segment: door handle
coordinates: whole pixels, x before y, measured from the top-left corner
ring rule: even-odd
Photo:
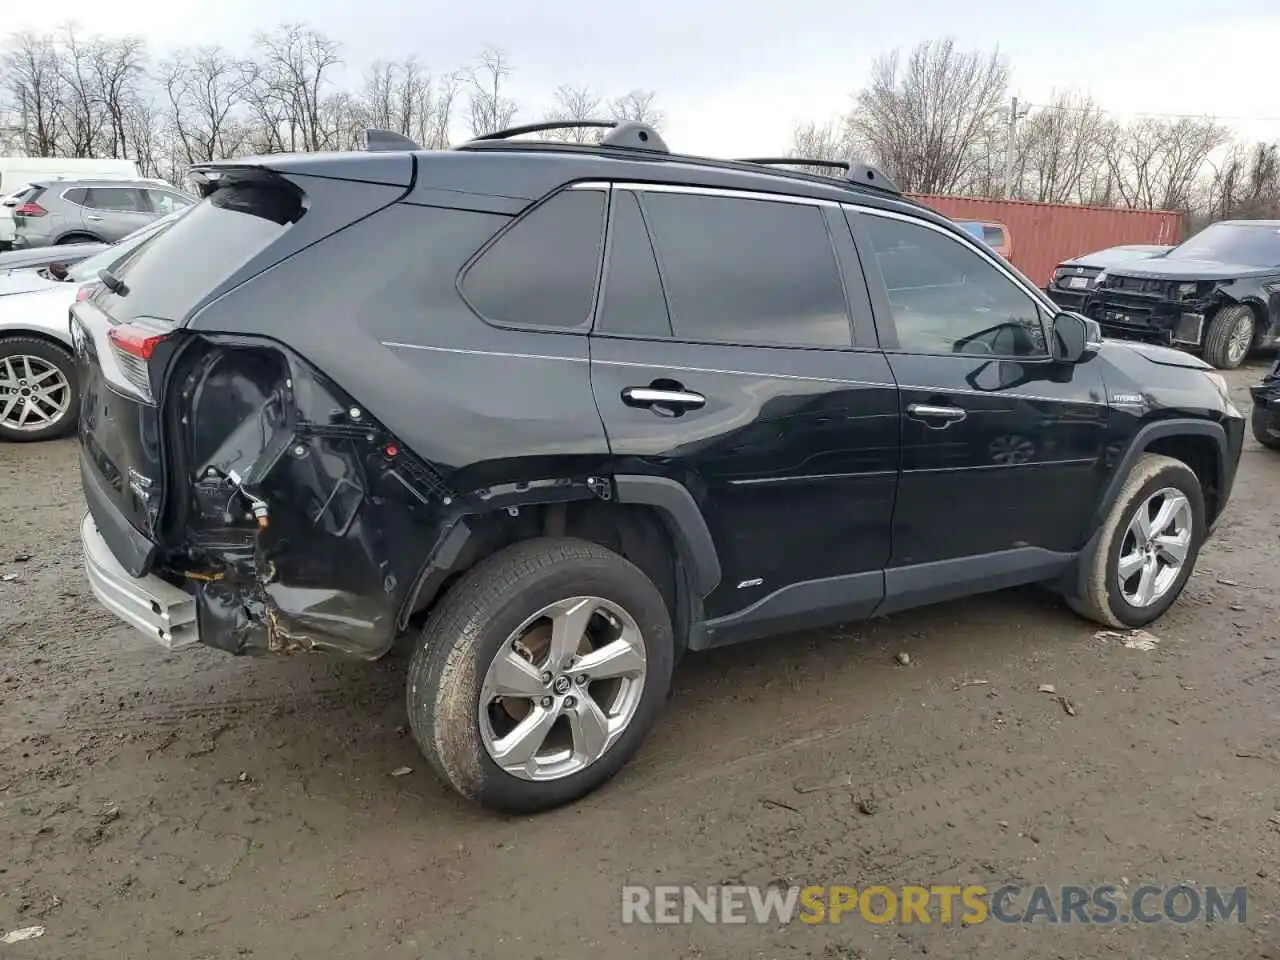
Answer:
[[[953,406],[940,406],[924,404],[910,404],[907,409],[908,416],[923,423],[931,429],[944,429],[952,423],[962,421],[967,417],[967,413],[964,409]],[[941,424],[930,422],[942,420]]]
[[[104,219],[102,216],[94,215],[86,215],[85,218],[87,221],[94,222],[100,222]]]
[[[623,402],[629,406],[653,409],[657,412],[677,412],[702,408],[706,402],[706,398],[698,393],[681,389],[670,389],[650,387],[634,386],[624,388],[621,394]]]

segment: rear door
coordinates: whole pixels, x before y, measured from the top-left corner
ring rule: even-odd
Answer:
[[[836,206],[794,198],[647,184],[617,184],[613,189],[603,285],[591,339],[592,385],[619,472],[655,473],[679,481],[695,496],[711,531],[723,570],[720,584],[706,601],[711,643],[758,629],[771,617],[799,629],[805,615],[857,617],[871,611],[882,595],[882,568],[888,559],[898,456],[897,394],[886,360],[878,350],[853,245]]]
[[[863,258],[881,339],[901,391],[903,454],[887,589],[934,591],[941,597],[998,569],[1013,577],[1041,562],[1049,568],[1080,546],[1078,539],[1099,494],[1108,414],[1103,383],[1097,363],[1061,364],[1049,360],[1045,330],[1050,310],[979,244],[923,220],[887,211],[848,209]]]
[[[82,224],[85,231],[108,242],[115,242],[156,219],[158,214],[152,211],[141,189],[123,186],[95,186],[85,191],[85,196],[81,210]]]

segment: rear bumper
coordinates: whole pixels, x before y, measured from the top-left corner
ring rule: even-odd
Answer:
[[[81,537],[87,578],[94,595],[110,611],[168,649],[174,650],[190,646],[199,642],[195,597],[153,575],[135,578],[119,563],[98,530],[91,516],[86,513],[81,523]]]

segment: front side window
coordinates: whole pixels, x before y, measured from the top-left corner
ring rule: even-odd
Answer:
[[[901,351],[912,353],[933,354],[983,354],[1011,357],[1045,356],[1047,351],[1040,310],[1033,298],[986,258],[954,238],[924,225],[867,213],[861,219],[888,296]]]
[[[835,254],[822,210],[815,205],[732,197],[646,191],[640,194],[662,273],[674,336],[678,339],[752,345],[847,348],[852,342],[848,310]]]
[[[460,287],[469,304],[483,317],[494,322],[552,328],[575,329],[587,325],[593,308],[603,242],[606,194],[598,189],[565,190],[531,211],[504,232],[464,273]]]

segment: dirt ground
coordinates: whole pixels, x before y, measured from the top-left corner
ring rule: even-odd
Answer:
[[[367,665],[310,657],[246,662],[204,648],[172,655],[116,622],[93,602],[82,573],[76,529],[83,509],[73,443],[0,447],[0,576],[0,647],[0,932],[42,925],[42,937],[0,947],[0,958],[309,958],[324,957],[718,958],[1095,957],[1280,957],[1280,631],[1276,619],[1280,553],[1275,522],[1280,457],[1248,440],[1231,506],[1181,601],[1153,630],[1160,643],[1149,652],[1095,639],[1095,629],[1037,590],[1001,593],[825,633],[798,634],[688,659],[677,672],[675,701],[634,762],[608,786],[577,806],[535,818],[496,819],[457,799],[433,778],[406,731],[402,657]],[[722,884],[1095,884],[1248,887],[1246,923],[1087,926],[872,925],[854,917],[838,925],[622,925],[622,884]],[[1261,367],[1232,375],[1242,410]],[[1073,716],[1041,684],[1070,699]]]

